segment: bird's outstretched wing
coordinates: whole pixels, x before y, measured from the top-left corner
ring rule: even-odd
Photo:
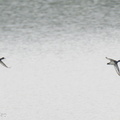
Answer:
[[[117,61],[115,60],[107,57],[105,58],[111,61],[112,60],[113,61]]]
[[[0,60],[0,64],[7,68],[9,67],[4,63],[1,61]]]
[[[119,76],[120,76],[120,72],[119,68],[117,64],[114,65],[116,71]]]

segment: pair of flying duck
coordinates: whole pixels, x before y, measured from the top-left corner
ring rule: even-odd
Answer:
[[[120,60],[117,61],[113,59],[109,58],[106,57],[106,59],[110,60],[110,62],[106,64],[109,65],[114,65],[116,71],[119,76],[120,76],[120,71],[118,66],[118,62],[120,62]],[[6,58],[3,57],[1,58],[0,59],[0,65],[1,63],[4,67],[8,68],[8,67],[2,60]]]
[[[106,64],[109,65],[113,65],[118,75],[120,76],[120,71],[118,66],[118,62],[120,62],[120,60],[117,61],[113,59],[109,58],[106,57],[106,59],[110,60],[110,62]]]

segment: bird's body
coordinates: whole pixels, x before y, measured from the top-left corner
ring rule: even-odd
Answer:
[[[0,64],[7,68],[9,67],[4,63],[1,61],[6,58],[3,57],[1,58],[0,59]]]
[[[120,62],[120,60],[117,61],[113,59],[109,58],[106,57],[106,59],[110,60],[110,62],[106,64],[109,65],[114,65],[114,67],[118,75],[120,76],[120,71],[118,66],[118,62]]]

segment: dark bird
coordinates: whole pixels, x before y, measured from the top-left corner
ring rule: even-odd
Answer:
[[[110,62],[106,64],[109,65],[114,65],[114,67],[118,75],[120,76],[120,71],[118,66],[118,62],[120,62],[120,60],[117,61],[113,59],[109,58],[106,57],[106,59],[110,60]]]
[[[8,68],[8,66],[4,63],[1,61],[6,58],[3,57],[1,58],[0,59],[0,65],[1,63],[4,67]]]

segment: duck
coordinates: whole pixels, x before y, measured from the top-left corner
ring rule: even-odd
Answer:
[[[117,60],[119,61],[106,57],[106,59],[110,60],[110,62],[106,64],[109,65],[113,65],[118,75],[120,76],[120,71],[118,66],[118,62],[120,62],[120,60]]]
[[[0,59],[0,64],[7,68],[9,67],[1,60],[6,59],[3,57],[1,58]]]

